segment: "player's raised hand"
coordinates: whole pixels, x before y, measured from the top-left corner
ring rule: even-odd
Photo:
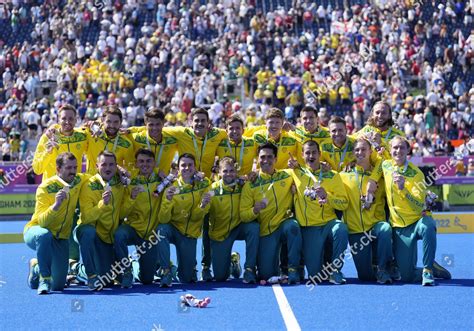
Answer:
[[[210,202],[213,195],[214,197],[214,191],[210,191],[203,194],[200,206],[200,208],[205,208]]]
[[[322,161],[321,163],[320,161],[320,165],[323,172],[328,172],[332,170],[331,166],[326,162]]]
[[[295,125],[287,121],[285,121],[282,127],[282,130],[285,131],[294,131],[296,127],[295,126]]]
[[[288,161],[288,168],[293,169],[295,169],[299,167],[299,163],[298,162],[293,156],[290,151],[289,153],[288,151],[288,153],[290,157],[290,159]]]
[[[62,203],[67,197],[67,192],[63,190],[60,190],[55,196],[55,203],[53,206],[53,210],[57,211]]]
[[[105,205],[108,205],[110,203],[112,195],[112,191],[110,190],[105,190],[102,195],[102,199]]]

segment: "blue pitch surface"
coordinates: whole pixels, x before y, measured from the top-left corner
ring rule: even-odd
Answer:
[[[160,289],[157,285],[147,286],[136,284],[132,289],[124,290],[117,287],[97,293],[89,292],[85,287],[75,286],[48,296],[39,296],[26,285],[28,261],[35,253],[24,244],[0,244],[0,330],[23,329],[135,329],[139,330],[212,329],[287,329],[271,286],[251,286],[242,284],[240,280],[232,280],[225,283],[201,283],[189,286],[175,284],[171,289]],[[343,271],[350,284],[338,286],[328,284],[318,285],[311,291],[305,284],[294,286],[282,286],[285,294],[301,329],[426,329],[473,329],[474,273],[474,235],[455,234],[449,235],[438,235],[437,261],[447,260],[454,279],[450,281],[438,280],[438,286],[429,289],[418,284],[403,284],[399,283],[389,286],[358,282],[352,259],[347,259]],[[198,297],[211,296],[212,302],[208,308],[183,310],[178,303],[179,296],[189,292]],[[0,229],[5,233],[19,232],[24,222],[0,222]],[[244,242],[237,242],[233,248],[244,258]],[[198,263],[200,260],[200,241],[198,247]],[[174,247],[171,253],[175,261]]]

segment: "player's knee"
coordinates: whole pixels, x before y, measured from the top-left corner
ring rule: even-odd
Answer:
[[[346,224],[341,222],[337,222],[333,225],[332,229],[332,233],[334,237],[338,237],[339,238],[344,237],[348,237],[348,229]]]
[[[119,227],[115,233],[114,236],[115,243],[126,243],[127,239],[128,239],[128,235],[127,235],[126,231]]]
[[[392,236],[392,230],[391,226],[387,222],[383,222],[380,227],[380,229],[378,237],[379,239],[382,238],[391,238]]]
[[[41,231],[36,237],[37,242],[42,244],[50,242],[53,240],[53,236],[52,232],[46,229],[42,228],[45,231]]]

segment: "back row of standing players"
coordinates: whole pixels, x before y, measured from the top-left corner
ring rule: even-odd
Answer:
[[[82,263],[71,263],[70,268],[82,277],[91,289],[100,289],[113,279],[115,273],[123,287],[131,287],[135,279],[150,284],[160,265],[161,286],[171,286],[170,242],[177,247],[178,277],[181,282],[196,281],[196,245],[198,237],[203,236],[202,280],[226,280],[230,275],[240,277],[239,255],[231,253],[234,240],[246,240],[245,283],[252,283],[285,273],[289,283],[297,283],[304,278],[304,266],[311,284],[329,279],[334,284],[346,283],[341,271],[345,252],[349,242],[360,279],[389,283],[393,280],[421,281],[425,285],[434,284],[434,276],[450,277],[434,260],[436,245],[436,228],[425,203],[426,193],[417,183],[425,181],[422,172],[407,160],[409,144],[393,125],[390,106],[382,101],[374,105],[366,126],[353,137],[347,135],[345,121],[338,117],[332,118],[327,129],[318,125],[317,110],[309,106],[301,110],[301,126],[295,127],[287,123],[281,110],[273,108],[266,113],[266,126],[248,128],[237,114],[227,120],[225,130],[210,127],[207,111],[199,108],[191,112],[191,127],[164,127],[164,115],[159,109],[150,109],[145,115],[145,126],[121,130],[122,111],[113,105],[104,111],[99,128],[75,128],[76,110],[71,106],[63,106],[59,112],[59,124],[50,129],[41,137],[33,162],[33,170],[44,177],[38,190],[35,214],[25,228],[25,242],[36,251],[38,258],[30,263],[30,286],[43,293],[62,288],[68,270],[67,255],[77,262],[80,256],[73,248],[66,250],[64,240],[79,244]],[[61,254],[46,258],[39,251],[37,243],[42,240],[55,241]],[[127,244],[146,249],[138,253],[139,266],[134,274],[128,259]],[[424,269],[417,269],[413,251],[419,238],[424,242]],[[85,175],[75,173],[82,165],[83,155],[87,161]],[[81,210],[77,226],[73,219],[79,214],[70,211],[78,205]],[[177,174],[173,175],[172,163],[179,154]],[[371,258],[371,245],[377,245],[377,257]],[[386,200],[390,211],[390,218],[385,215]],[[211,172],[217,163],[218,175]],[[131,177],[130,183],[125,183],[124,176]],[[62,270],[55,278],[53,270]]]

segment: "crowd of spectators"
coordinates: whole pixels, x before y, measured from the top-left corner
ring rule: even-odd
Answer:
[[[0,5],[0,155],[3,160],[19,160],[34,149],[42,131],[56,121],[56,111],[64,103],[76,105],[82,122],[99,118],[105,105],[118,104],[124,113],[124,126],[141,125],[147,108],[155,105],[165,111],[168,125],[184,124],[192,107],[207,107],[215,126],[219,126],[230,113],[241,112],[249,125],[260,123],[265,111],[272,105],[280,107],[291,121],[296,121],[299,109],[311,101],[319,106],[322,126],[335,114],[345,117],[350,133],[362,128],[375,100],[386,99],[392,106],[397,124],[412,142],[414,156],[452,153],[451,140],[463,140],[473,135],[474,88],[473,84],[474,40],[472,1],[422,1],[412,0],[346,1],[272,0],[176,0],[13,0]]]

